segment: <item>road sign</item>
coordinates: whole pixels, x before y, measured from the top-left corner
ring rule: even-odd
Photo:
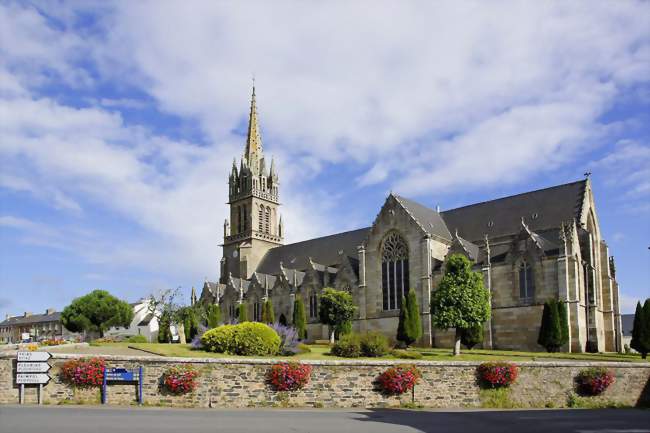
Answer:
[[[48,372],[51,367],[47,362],[17,362],[17,373],[43,373]]]
[[[50,375],[43,373],[19,373],[16,377],[16,384],[47,384],[50,379]]]
[[[138,381],[139,377],[139,374],[137,370],[129,370],[122,368],[111,368],[105,370],[106,380],[111,381]]]
[[[17,354],[17,362],[43,361],[47,361],[51,357],[50,353],[46,352],[30,351],[18,351]]]

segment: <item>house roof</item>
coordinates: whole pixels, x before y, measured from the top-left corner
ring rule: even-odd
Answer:
[[[579,181],[497,199],[445,211],[440,213],[450,231],[457,229],[464,238],[474,242],[482,240],[487,233],[490,239],[518,233],[521,229],[521,219],[523,218],[533,232],[560,226],[562,222],[572,221],[580,216],[587,180]]]
[[[421,204],[396,194],[392,194],[396,199],[429,234],[434,235],[447,240],[452,240],[452,236],[440,213]]]
[[[632,334],[633,327],[634,321],[634,314],[622,314],[621,316],[622,330],[622,334],[625,336],[631,336]]]
[[[4,321],[0,322],[0,326],[12,326],[30,324],[46,322],[56,322],[60,321],[61,317],[61,312],[54,312],[50,314],[33,314],[26,317],[24,316],[18,316],[10,317]]]
[[[303,270],[309,267],[309,257],[315,262],[327,266],[338,264],[340,251],[350,257],[357,257],[357,247],[362,244],[368,233],[369,227],[360,229],[336,234],[272,248],[264,256],[257,267],[256,272],[274,275],[280,273],[280,262],[287,269],[294,269]]]

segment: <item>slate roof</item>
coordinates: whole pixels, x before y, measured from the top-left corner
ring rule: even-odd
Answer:
[[[440,213],[450,231],[457,229],[463,237],[473,242],[482,241],[486,233],[491,239],[518,233],[521,229],[521,218],[524,217],[526,223],[532,231],[536,231],[560,226],[562,222],[568,222],[580,217],[586,184],[586,180],[579,181],[515,195],[444,211]]]
[[[61,317],[61,312],[54,312],[51,314],[33,314],[27,317],[23,316],[18,316],[10,317],[1,322],[0,321],[0,326],[12,326],[30,324],[36,323],[60,321]]]
[[[339,251],[350,257],[357,257],[357,247],[366,239],[370,227],[355,230],[276,247],[268,251],[258,265],[256,272],[273,275],[280,273],[280,261],[285,268],[303,270],[309,268],[309,256],[315,262],[327,266],[336,265],[339,261]]]
[[[621,316],[622,328],[622,334],[625,336],[631,336],[632,334],[634,318],[634,314],[622,314]]]
[[[429,234],[434,235],[447,240],[452,240],[452,236],[440,213],[421,204],[396,194],[392,194],[405,208],[413,217]]]

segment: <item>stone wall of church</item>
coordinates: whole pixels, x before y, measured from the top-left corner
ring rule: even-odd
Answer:
[[[400,397],[385,395],[376,388],[376,377],[396,362],[359,360],[341,361],[303,361],[312,365],[313,369],[310,382],[302,390],[282,393],[274,391],[266,382],[266,374],[275,360],[140,357],[126,356],[105,356],[109,367],[134,368],[142,364],[144,370],[143,393],[146,405],[193,407],[252,407],[275,406],[318,407],[378,407],[397,406],[411,401],[410,392]],[[633,406],[643,403],[650,404],[650,364],[616,363],[601,364],[570,362],[552,363],[526,362],[520,364],[520,376],[511,389],[510,398],[522,407],[562,407],[567,405],[567,397],[573,390],[575,376],[586,367],[600,365],[613,370],[617,381],[601,396],[592,398],[601,401]],[[421,362],[414,362],[422,373],[422,378],[415,389],[414,398],[416,403],[425,407],[476,407],[481,405],[480,389],[476,380],[477,362]],[[52,367],[49,373],[54,379],[44,386],[44,404],[61,404],[66,402],[84,404],[100,404],[99,388],[75,389],[60,380],[59,374],[62,363],[78,355],[57,355],[49,361]],[[160,389],[161,375],[168,367],[188,362],[200,372],[197,389],[193,393],[182,396],[171,395]],[[15,368],[15,356],[0,356],[0,404],[16,404],[18,400],[18,386],[14,384]],[[107,401],[109,405],[128,405],[136,403],[136,386],[112,384],[108,386]],[[37,402],[37,387],[26,387],[25,402],[32,405]]]

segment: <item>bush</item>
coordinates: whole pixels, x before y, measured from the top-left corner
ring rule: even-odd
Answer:
[[[361,354],[361,344],[360,339],[358,335],[353,333],[349,333],[351,334],[342,335],[340,339],[333,345],[330,352],[336,356],[350,358],[358,358]]]
[[[291,391],[300,389],[306,385],[309,381],[312,369],[312,366],[307,364],[291,363],[280,363],[272,366],[267,375],[268,381],[275,390],[280,391]]]
[[[399,395],[414,388],[415,385],[421,376],[420,371],[413,365],[403,365],[401,366],[391,367],[385,371],[378,377],[377,381],[381,389],[386,393]]]
[[[54,346],[61,345],[66,343],[66,341],[61,339],[46,339],[44,340],[43,340],[39,343],[43,346]]]
[[[395,349],[391,351],[391,355],[398,358],[403,359],[420,359],[423,357],[422,353],[415,351],[409,351],[401,349]]]
[[[312,351],[309,345],[302,343],[300,343],[297,345],[298,353],[311,353]]]
[[[406,347],[417,341],[422,335],[422,328],[419,308],[416,295],[414,290],[410,289],[407,296],[402,298],[396,339]]]
[[[142,335],[132,335],[134,336],[130,336],[127,340],[127,342],[132,343],[147,343],[148,341],[146,337]]]
[[[61,369],[63,380],[75,386],[83,387],[102,386],[105,367],[105,362],[103,358],[94,357],[96,358],[73,359],[65,362]]]
[[[293,327],[287,326],[277,323],[269,325],[278,335],[280,339],[280,345],[278,353],[285,355],[291,356],[297,354],[299,351],[298,347],[299,341],[298,334],[297,330]]]
[[[361,336],[360,341],[360,346],[361,352],[363,356],[370,357],[379,357],[383,356],[387,354],[389,350],[389,343],[387,338],[382,334],[378,332],[374,331],[373,332],[369,332]]]
[[[169,368],[163,373],[162,380],[162,384],[165,390],[177,395],[185,394],[193,391],[197,386],[196,378],[200,375],[191,365],[183,364],[185,365],[174,366]]]
[[[200,340],[206,350],[214,352],[248,356],[256,356],[275,355],[279,352],[281,341],[277,333],[271,328],[268,325],[256,322],[246,322],[235,325],[223,325],[206,332]]]
[[[505,362],[487,362],[478,366],[478,374],[483,384],[489,385],[492,388],[506,387],[509,386],[515,382],[518,376],[519,369],[517,365]]]
[[[615,382],[615,377],[613,372],[603,367],[594,367],[583,370],[577,375],[576,380],[580,391],[585,394],[594,396],[602,394],[609,386]]]

